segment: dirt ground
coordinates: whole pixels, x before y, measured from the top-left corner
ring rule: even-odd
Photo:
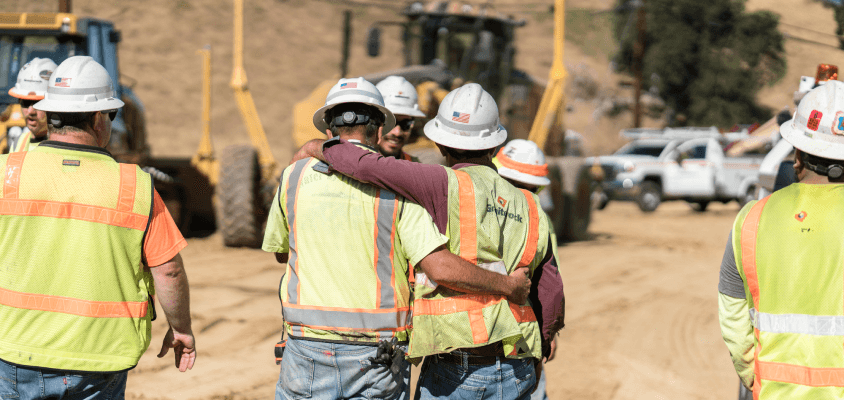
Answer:
[[[559,249],[567,302],[567,326],[559,337],[557,358],[546,366],[550,399],[730,399],[736,396],[738,381],[720,334],[717,319],[717,291],[718,269],[729,228],[738,209],[737,204],[714,205],[705,213],[694,212],[685,203],[665,203],[654,214],[643,214],[631,203],[614,203],[596,214],[591,229],[593,240],[565,245]],[[198,358],[194,370],[181,375],[174,367],[172,357],[156,358],[167,323],[161,318],[154,323],[153,344],[129,376],[127,399],[271,399],[279,372],[271,354],[282,328],[277,288],[282,268],[271,255],[258,250],[224,248],[218,235],[203,239],[191,239],[183,254],[191,286],[193,326],[197,337]]]

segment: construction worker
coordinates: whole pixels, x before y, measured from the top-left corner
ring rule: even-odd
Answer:
[[[156,311],[151,296],[156,294],[170,327],[165,336],[159,358],[174,347],[177,367],[183,372],[193,367],[196,354],[190,319],[188,284],[179,251],[187,245],[152,185],[151,177],[136,165],[117,163],[105,149],[111,134],[111,120],[124,103],[114,97],[113,83],[105,69],[90,57],[78,56],[66,59],[53,73],[44,98],[33,107],[48,114],[50,139],[31,150],[0,156],[4,180],[0,197],[0,342],[0,398],[29,399],[123,399],[128,370],[134,367],[151,342],[151,323]]]
[[[332,139],[322,144],[311,140],[298,154],[310,154],[325,160],[332,169],[358,180],[387,188],[423,206],[432,216],[439,230],[449,235],[449,250],[474,264],[503,274],[528,267],[534,285],[528,305],[504,301],[498,296],[462,295],[436,285],[429,285],[425,275],[416,278],[409,357],[434,356],[425,358],[416,394],[416,399],[455,397],[476,395],[480,398],[526,399],[534,388],[541,370],[540,359],[550,353],[550,339],[563,325],[563,287],[553,255],[546,220],[539,217],[539,204],[531,193],[518,190],[497,174],[491,161],[493,150],[506,140],[507,132],[499,123],[498,109],[493,98],[477,84],[470,83],[450,92],[441,103],[436,118],[427,123],[424,130],[427,137],[436,143],[450,167],[415,163],[363,152],[346,141]]]
[[[272,204],[262,249],[275,254],[279,262],[288,264],[280,286],[280,295],[288,340],[282,358],[275,399],[315,398],[324,399],[351,398],[409,399],[409,364],[405,359],[411,319],[410,266],[427,274],[444,286],[463,291],[497,293],[515,301],[526,301],[531,284],[524,269],[505,276],[482,269],[450,253],[445,246],[447,238],[439,233],[430,216],[424,209],[387,190],[353,180],[342,175],[328,172],[327,165],[315,159],[307,158],[296,162],[284,170],[281,184]],[[378,154],[375,149],[379,131],[391,129],[396,122],[375,86],[362,78],[342,79],[329,90],[325,105],[314,114],[314,125],[330,137],[340,137],[367,153]]]
[[[396,121],[396,126],[387,133],[379,136],[378,147],[379,152],[383,155],[411,161],[419,162],[419,159],[404,152],[403,148],[409,139],[415,122],[415,118],[425,117],[424,113],[419,110],[418,97],[415,87],[403,77],[397,76],[388,76],[375,86],[382,94],[386,107],[394,114]]]
[[[8,92],[10,96],[19,99],[20,107],[26,122],[26,127],[20,135],[9,141],[9,152],[27,151],[32,149],[47,138],[47,120],[45,112],[35,109],[33,105],[44,98],[48,85],[48,80],[57,66],[52,60],[45,58],[34,58],[23,66],[18,74],[16,84]]]
[[[807,399],[844,398],[844,307],[844,278],[841,273],[844,257],[840,244],[844,238],[839,222],[844,215],[844,203],[840,200],[844,194],[844,82],[830,81],[809,91],[800,102],[793,118],[783,124],[780,129],[783,139],[795,147],[794,168],[798,181],[758,201],[751,201],[739,212],[732,229],[722,261],[719,285],[719,317],[723,337],[742,383],[753,392],[753,399],[803,398]]]
[[[492,160],[500,175],[517,188],[527,190],[536,195],[552,182],[548,178],[548,166],[545,160],[545,156],[541,149],[532,141],[520,139],[514,139],[507,143]],[[542,374],[535,390],[531,396],[531,400],[547,400],[546,385],[546,374]],[[553,228],[553,224],[548,214],[542,211],[542,216],[546,219],[552,244],[551,247],[555,260],[558,259],[556,251],[557,247],[556,235]],[[551,361],[555,358],[557,344],[556,335],[552,339],[550,353],[543,362]]]

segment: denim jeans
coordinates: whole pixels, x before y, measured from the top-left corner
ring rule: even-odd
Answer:
[[[549,399],[546,392],[546,382],[547,370],[543,370],[539,382],[538,382],[536,391],[531,395],[530,400],[547,400]]]
[[[457,364],[444,362],[435,356],[428,356],[423,363],[415,398],[417,400],[439,399],[508,400],[513,399],[528,400],[536,380],[533,359],[509,359],[502,357],[497,358],[496,364],[488,365],[479,365]]]
[[[276,388],[275,400],[295,400],[308,398],[319,399],[386,399],[409,400],[410,363],[403,359],[399,374],[393,374],[388,366],[381,364],[372,364],[368,359],[376,356],[377,346],[340,344],[289,338],[282,359],[279,379]]]
[[[17,400],[57,399],[68,400],[124,400],[127,377],[127,372],[103,373],[89,373],[73,371],[66,371],[16,365],[0,361],[0,400],[12,399]]]

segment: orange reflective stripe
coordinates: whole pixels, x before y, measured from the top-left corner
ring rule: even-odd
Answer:
[[[26,152],[15,152],[8,155],[6,167],[3,178],[4,182],[4,188],[3,197],[7,199],[17,199],[19,190],[20,178],[22,164],[26,155]]]
[[[742,266],[745,273],[745,278],[756,310],[759,310],[759,288],[756,263],[756,250],[758,227],[760,221],[762,210],[770,197],[766,197],[755,204],[748,213],[742,226],[741,231],[741,244]]]
[[[499,303],[507,299],[503,296],[493,295],[466,294],[452,297],[437,299],[415,299],[413,309],[414,316],[425,315],[445,315],[460,312],[465,312],[482,309]],[[508,303],[511,310],[515,318],[519,323],[536,321],[535,314],[530,306],[522,306]]]
[[[818,387],[832,386],[833,387],[844,387],[844,368],[813,368],[789,364],[772,362],[759,362],[758,367],[757,376],[761,379],[772,381],[796,384],[807,386]]]
[[[402,156],[401,157],[403,160],[412,161],[412,159],[410,155],[404,152],[402,152]]]
[[[136,183],[137,176],[136,175],[135,164],[120,164],[120,185],[118,202],[116,207],[118,211],[127,212],[131,212],[133,209],[135,201]]]
[[[504,167],[533,176],[547,176],[549,172],[547,164],[539,165],[526,164],[518,162],[510,158],[504,153],[502,148],[495,157],[499,160]]]
[[[477,264],[477,231],[476,218],[475,195],[472,181],[468,173],[462,171],[454,170],[456,176],[458,181],[459,205],[460,231],[460,244],[459,253],[460,257],[474,264]]]
[[[0,198],[0,215],[37,216],[80,220],[145,231],[149,216],[127,212],[123,212],[109,208],[71,203],[41,200],[24,200],[4,198]]]
[[[521,259],[517,267],[527,266],[532,262],[535,257],[539,238],[539,219],[538,210],[532,196],[532,193],[524,189],[520,189],[525,197],[529,208],[529,223],[528,234],[524,251]]]
[[[147,315],[148,302],[115,302],[89,301],[64,297],[16,292],[0,288],[0,304],[7,306],[21,309],[47,311],[96,318],[142,318]]]
[[[489,342],[489,338],[486,325],[485,323],[482,309],[468,310],[468,315],[473,339],[473,343],[478,344]]]

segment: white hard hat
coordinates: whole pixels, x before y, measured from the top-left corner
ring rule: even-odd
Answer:
[[[381,94],[375,86],[370,82],[361,77],[348,79],[340,79],[330,90],[326,98],[325,105],[315,112],[313,118],[313,122],[316,128],[323,132],[330,129],[326,116],[327,112],[339,104],[355,103],[359,103],[371,106],[376,108],[384,114],[385,120],[383,131],[388,133],[395,125],[395,115],[386,108]]]
[[[425,117],[425,114],[419,110],[418,101],[418,95],[414,86],[404,78],[400,76],[388,76],[377,84],[376,87],[381,93],[384,99],[385,105],[394,115],[404,115],[414,117]]]
[[[464,150],[481,150],[494,148],[504,142],[507,137],[507,132],[499,121],[499,113],[496,102],[490,94],[483,90],[479,84],[469,83],[454,90],[447,94],[440,105],[437,116],[425,125],[424,132],[428,138],[437,143],[447,147]]]
[[[23,66],[17,76],[17,80],[15,86],[10,89],[8,93],[13,97],[26,100],[39,100],[43,99],[47,89],[49,78],[57,66],[52,60],[45,58],[34,58]]]
[[[547,186],[552,182],[547,178],[548,172],[548,167],[543,153],[539,147],[532,141],[520,139],[514,139],[502,148],[496,156],[499,166],[498,171],[501,176],[523,183],[538,186]]]
[[[71,113],[93,112],[116,109],[123,107],[124,103],[115,97],[114,85],[106,69],[89,56],[75,56],[67,59],[58,66],[50,78],[45,98],[34,105],[35,109],[48,112]]]
[[[806,94],[800,102],[793,118],[782,125],[780,129],[782,138],[799,150],[819,157],[836,160],[844,160],[844,82],[831,80],[826,84],[813,89]]]

